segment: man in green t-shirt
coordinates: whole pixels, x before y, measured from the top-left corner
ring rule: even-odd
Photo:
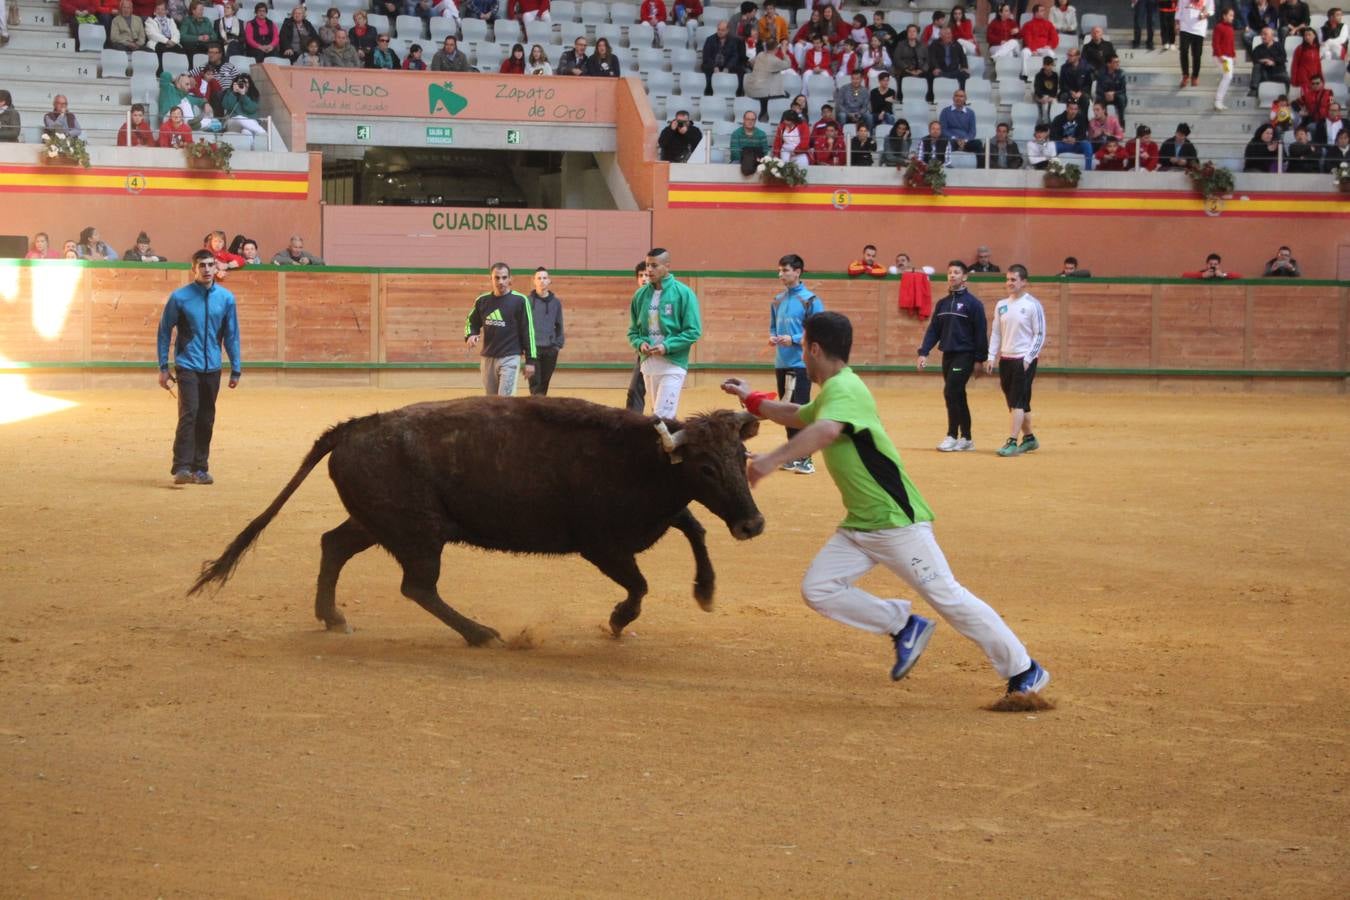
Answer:
[[[752,414],[801,431],[775,451],[750,457],[748,478],[752,487],[785,462],[820,452],[845,505],[846,518],[812,563],[802,581],[802,597],[815,611],[844,624],[891,637],[897,655],[891,678],[899,681],[915,665],[937,624],[912,612],[909,600],[879,598],[857,587],[855,582],[880,562],[898,575],[958,631],[979,645],[1008,686],[1008,694],[1040,692],[1050,681],[1050,673],[1034,661],[998,613],[956,581],[932,532],[933,513],[905,473],[897,450],[884,431],[872,394],[848,365],[852,339],[851,322],[838,312],[821,312],[806,319],[803,342],[805,367],[811,381],[821,386],[816,399],[804,405],[774,400],[774,394],[753,392],[748,384],[736,378],[722,383],[723,390],[739,397]]]

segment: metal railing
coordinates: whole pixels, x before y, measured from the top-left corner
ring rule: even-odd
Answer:
[[[117,140],[123,126],[127,129],[128,141],[133,131],[130,109],[124,113],[124,125],[117,128],[94,126],[81,126],[80,137],[91,147],[117,146]],[[275,138],[278,134],[271,115],[252,119],[262,131],[255,133],[251,151],[273,151]],[[240,135],[251,133],[246,130],[229,130],[229,120],[221,120],[224,126],[223,132],[193,130],[192,141],[211,139],[224,134]],[[41,143],[41,136],[46,130],[41,124],[32,126],[24,126],[26,130],[31,129],[36,136],[34,147]],[[158,140],[160,129],[150,124],[150,129],[155,140],[153,147],[159,148]],[[258,138],[265,138],[265,147],[258,147]],[[128,147],[139,146],[128,143]],[[147,115],[146,123],[151,123]],[[28,143],[21,140],[17,143]]]

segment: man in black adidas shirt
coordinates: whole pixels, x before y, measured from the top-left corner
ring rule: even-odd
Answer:
[[[466,320],[465,341],[472,348],[482,343],[481,369],[486,395],[514,396],[521,358],[525,357],[525,377],[532,376],[537,361],[530,302],[525,296],[511,289],[511,268],[502,261],[491,266],[492,290],[477,297]]]

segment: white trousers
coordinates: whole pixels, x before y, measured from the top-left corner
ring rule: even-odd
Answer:
[[[652,415],[664,418],[676,418],[679,401],[687,371],[676,366],[671,366],[655,374],[643,373],[647,395],[652,398]]]
[[[1058,59],[1055,50],[1049,47],[1033,51],[1023,48],[1021,52],[1023,60],[1022,68],[1024,77],[1030,78],[1041,69],[1043,58],[1047,56]]]
[[[904,627],[911,614],[911,602],[904,599],[881,599],[855,586],[856,581],[878,564],[885,565],[940,614],[957,631],[980,646],[1001,678],[1009,678],[1029,668],[1030,658],[1023,644],[993,609],[956,581],[935,539],[931,523],[923,522],[908,526],[870,532],[839,528],[810,564],[801,584],[802,597],[811,608],[828,618],[872,633],[894,635]]]
[[[1216,91],[1215,100],[1216,104],[1222,102],[1233,79],[1234,57],[1219,57],[1219,66],[1221,73],[1221,77]]]
[[[1015,56],[1021,49],[1021,42],[1014,39],[1011,39],[991,49],[990,58],[995,59]]]
[[[551,16],[548,10],[541,11],[533,11],[522,13],[522,24],[527,25],[536,20],[546,22],[552,22]]]
[[[0,36],[8,37],[8,22],[7,0],[0,0]]]

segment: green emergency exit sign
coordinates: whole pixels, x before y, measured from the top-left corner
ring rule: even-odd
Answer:
[[[453,143],[453,128],[446,126],[430,126],[426,128],[426,144],[448,145]]]
[[[370,125],[366,124],[358,124],[356,127],[356,139],[359,141],[367,141],[371,139],[372,130]]]
[[[509,145],[521,144],[521,132],[517,129],[508,129],[506,132],[506,143]]]

